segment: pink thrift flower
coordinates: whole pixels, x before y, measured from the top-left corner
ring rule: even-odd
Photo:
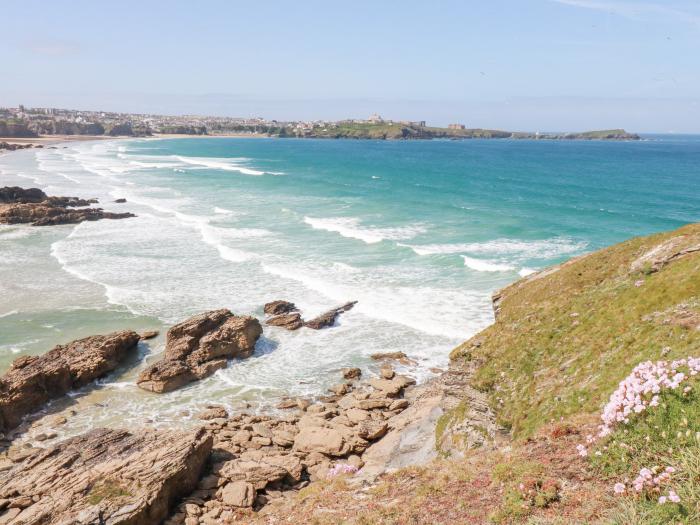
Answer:
[[[665,504],[667,500],[667,497],[665,496],[660,496],[658,500],[658,503],[661,504]]]
[[[621,494],[625,492],[625,485],[622,483],[619,482],[614,485],[614,493],[617,494]]]
[[[671,502],[675,503],[679,503],[680,501],[680,497],[672,490],[670,490],[669,493],[668,498]]]

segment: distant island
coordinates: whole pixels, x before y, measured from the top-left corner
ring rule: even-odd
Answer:
[[[0,138],[31,138],[60,135],[73,136],[109,136],[148,137],[156,135],[177,136],[226,136],[233,135],[302,138],[400,140],[452,139],[517,139],[540,140],[640,140],[639,135],[620,129],[567,133],[516,132],[491,129],[469,128],[462,124],[451,124],[447,127],[426,126],[425,121],[395,121],[382,119],[378,114],[364,120],[355,119],[336,121],[281,121],[258,118],[237,118],[187,115],[177,116],[70,110],[53,108],[19,108],[0,108]]]

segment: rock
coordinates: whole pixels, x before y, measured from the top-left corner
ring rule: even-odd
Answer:
[[[370,415],[368,411],[355,408],[351,408],[345,412],[346,416],[351,423],[358,423],[362,421],[368,420],[370,419]]]
[[[24,356],[15,360],[5,375],[0,378],[0,432],[16,427],[24,416],[37,409],[50,400],[63,395],[70,391],[83,386],[115,369],[138,343],[139,335],[132,331],[123,331],[101,336],[92,336],[59,346],[40,356]]]
[[[71,224],[102,219],[118,219],[136,217],[130,213],[114,213],[106,212],[100,208],[86,208],[97,200],[86,200],[75,197],[49,197],[42,191],[36,188],[25,189],[18,187],[5,187],[0,189],[0,223],[10,224],[29,223],[35,226],[41,226],[63,224]],[[83,209],[67,209],[78,207]]]
[[[216,407],[211,407],[197,415],[197,418],[201,420],[210,420],[220,418],[228,418],[228,414],[225,408],[220,406]]]
[[[348,380],[355,379],[359,379],[361,376],[361,369],[359,368],[343,368],[342,371],[343,377]]]
[[[362,438],[371,441],[377,440],[385,435],[388,429],[387,423],[378,421],[362,421],[357,426],[358,435]]]
[[[124,198],[119,198],[114,200],[114,203],[125,203],[128,201]]]
[[[390,367],[382,367],[380,370],[380,374],[382,378],[390,380],[394,377],[395,373],[393,369]]]
[[[296,400],[292,399],[283,399],[277,406],[278,409],[287,409],[296,408],[298,407],[297,402]]]
[[[121,430],[97,429],[83,435],[66,440],[33,456],[32,460],[23,462],[9,471],[0,473],[0,497],[27,498],[23,503],[28,505],[22,511],[22,523],[40,523],[46,525],[99,523],[144,525],[161,522],[168,516],[172,505],[181,497],[193,490],[211,449],[212,440],[204,432],[150,431],[130,432]]]
[[[152,339],[158,336],[160,331],[154,330],[150,331],[141,332],[140,337],[143,340],[147,340]]]
[[[301,317],[301,314],[297,312],[275,315],[264,322],[267,325],[280,327],[291,331],[296,330],[302,327],[304,323]]]
[[[404,399],[398,399],[391,403],[392,404],[388,407],[390,411],[401,410],[402,410],[406,409],[409,405],[409,404],[408,400]]]
[[[393,352],[377,353],[370,355],[371,359],[383,361],[384,360],[393,360],[397,361],[402,364],[409,365],[415,364],[415,361],[407,357],[406,353],[398,351],[400,352]]]
[[[256,491],[252,484],[244,481],[235,481],[227,484],[222,491],[221,498],[225,504],[236,507],[252,507],[256,495]]]
[[[335,323],[336,319],[339,315],[352,309],[357,302],[358,301],[352,301],[331,310],[311,320],[305,322],[304,326],[311,328],[316,330],[331,326]]]
[[[359,455],[350,455],[347,459],[348,464],[353,466],[359,470],[360,469],[364,466],[364,462]]]
[[[338,396],[341,396],[345,394],[350,391],[350,389],[347,384],[343,383],[342,383],[335,385],[331,386],[328,390]]]
[[[226,309],[221,309],[200,314],[172,327],[168,330],[164,358],[146,368],[140,375],[137,381],[138,386],[146,390],[160,393],[174,390],[188,383],[208,376],[218,369],[223,368],[227,365],[227,359],[248,357],[254,352],[255,344],[262,333],[262,328],[256,318],[245,316],[236,316]]]
[[[274,301],[264,305],[264,313],[270,315],[276,316],[293,312],[297,311],[295,304],[287,301],[279,300]]]

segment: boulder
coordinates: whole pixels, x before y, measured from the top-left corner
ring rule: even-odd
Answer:
[[[227,484],[221,491],[221,498],[224,504],[236,507],[252,507],[255,499],[256,493],[254,486],[250,483],[243,481],[235,481]]]
[[[228,358],[247,358],[254,352],[255,344],[262,333],[262,329],[257,319],[247,316],[236,316],[226,309],[221,309],[200,314],[170,328],[167,334],[166,345],[163,359],[147,367],[140,375],[137,381],[138,386],[144,389],[159,393],[171,391],[193,381],[209,376],[217,370],[226,366]]]
[[[294,303],[287,301],[279,300],[274,301],[264,305],[264,313],[270,315],[276,316],[278,315],[285,314],[297,311],[297,309]]]
[[[155,330],[150,330],[152,331],[145,331],[140,334],[141,341],[142,340],[147,340],[152,339],[158,336],[159,335],[159,331]]]
[[[352,309],[358,301],[353,301],[328,311],[313,319],[305,322],[304,326],[317,330],[334,325],[336,320],[339,315]]]
[[[74,341],[66,345],[59,345],[41,356],[24,356],[15,360],[5,375],[0,378],[0,432],[16,427],[24,416],[40,408],[43,404],[72,390],[83,386],[115,369],[138,343],[139,335],[132,331],[122,331],[106,335],[93,336]]]
[[[8,499],[23,508],[13,523],[50,525],[99,523],[141,525],[159,523],[169,515],[172,506],[179,498],[193,491],[211,449],[212,439],[202,430],[189,432],[169,431],[150,431],[130,432],[123,430],[97,429],[83,435],[66,440],[50,448],[36,453],[10,470],[0,473],[0,498]],[[0,522],[7,518],[7,512],[0,516]]]
[[[354,367],[356,368],[344,368],[343,367],[342,372],[344,379],[359,379],[361,376],[361,370],[362,369]]]
[[[124,198],[118,198],[114,200],[114,203],[125,203],[128,201]]]
[[[300,313],[296,312],[292,312],[273,316],[265,321],[266,325],[281,327],[292,331],[301,328],[304,324]]]

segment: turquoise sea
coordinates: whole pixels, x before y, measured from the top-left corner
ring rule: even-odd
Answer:
[[[355,366],[372,371],[371,353],[403,350],[418,363],[406,371],[422,380],[446,365],[449,350],[493,321],[489,295],[495,290],[542,267],[639,235],[671,229],[700,219],[700,136],[660,136],[637,142],[522,141],[499,140],[445,141],[377,141],[215,138],[113,140],[60,145],[56,149],[30,150],[0,155],[0,185],[37,186],[51,194],[98,198],[105,209],[136,212],[137,218],[44,228],[0,226],[0,372],[19,355],[42,353],[54,345],[83,336],[125,328],[161,330],[195,313],[221,307],[262,318],[262,304],[278,298],[296,302],[307,318],[351,299],[360,301],[332,330],[290,332],[267,326],[254,356],[176,393],[158,395],[140,391],[133,381],[144,363],[162,352],[164,336],[141,346],[139,356],[97,386],[74,394],[70,405],[79,407],[70,429],[73,433],[98,424],[180,424],[204,405],[213,402],[233,406],[245,399],[272,403],[284,395],[318,394],[338,381],[340,367]]]

